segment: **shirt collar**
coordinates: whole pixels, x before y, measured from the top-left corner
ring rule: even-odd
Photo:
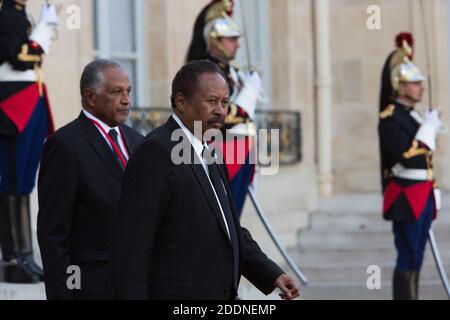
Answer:
[[[118,134],[120,137],[120,130],[118,130],[118,127],[110,127],[102,121],[90,113],[85,109],[82,110],[82,111],[87,118],[95,121],[101,126],[104,131],[108,134],[111,129],[114,129]]]
[[[398,100],[396,100],[396,103],[400,106],[406,111],[409,112],[414,110],[414,107],[413,106],[409,106]]]
[[[203,150],[205,146],[207,147],[206,143],[201,141],[196,137],[194,135],[182,122],[180,118],[174,113],[173,115],[172,113],[172,117],[177,123],[181,128],[189,140],[195,151],[200,158],[201,160],[202,156]]]

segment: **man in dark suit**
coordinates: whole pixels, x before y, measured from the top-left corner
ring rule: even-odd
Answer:
[[[234,206],[229,185],[222,167],[209,160],[215,160],[202,135],[209,129],[221,129],[228,110],[229,90],[224,76],[215,64],[205,60],[188,63],[177,74],[172,84],[172,105],[174,113],[167,123],[150,134],[130,160],[124,178],[118,216],[113,225],[112,266],[115,294],[117,299],[235,299],[241,275],[245,277],[264,293],[269,294],[277,287],[282,290],[281,296],[285,299],[292,299],[298,296],[298,285],[263,253],[248,231],[240,226]]]
[[[107,298],[105,288],[109,272],[109,260],[110,230],[112,219],[115,214],[121,190],[121,182],[127,160],[142,140],[142,136],[124,124],[129,114],[131,85],[128,76],[119,64],[106,60],[96,60],[87,65],[84,70],[80,82],[83,110],[78,118],[55,133],[45,144],[38,184],[39,198],[38,229],[38,237],[43,263],[47,299],[96,299]],[[67,282],[73,271],[67,268],[72,265],[79,267],[81,279],[81,288],[70,289]]]

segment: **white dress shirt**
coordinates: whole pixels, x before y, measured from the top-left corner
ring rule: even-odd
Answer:
[[[196,137],[194,135],[182,122],[176,114],[172,114],[172,117],[177,123],[181,128],[193,147],[203,167],[211,187],[214,193],[216,200],[221,212],[224,223],[226,227],[229,238],[231,239],[229,229],[228,223],[227,222],[219,199],[215,189],[210,178],[209,174],[208,167],[202,155],[204,147],[208,148],[206,142],[202,142]]]
[[[95,126],[101,134],[111,149],[115,152],[108,138],[106,138],[105,131],[107,135],[111,129],[112,131],[112,129],[116,131],[118,135],[119,147],[126,158],[127,161],[129,159],[129,155],[122,136],[121,132],[118,127],[111,128],[106,124],[102,121],[87,111],[87,110],[83,109],[82,111],[87,118],[95,121],[101,126],[104,131],[104,132],[101,129],[96,126],[98,125]]]

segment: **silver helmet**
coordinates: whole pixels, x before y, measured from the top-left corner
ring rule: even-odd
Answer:
[[[204,29],[204,35],[205,41],[209,44],[212,39],[225,38],[237,37],[241,37],[242,33],[240,29],[236,23],[232,18],[228,16],[223,16],[225,17],[218,18],[208,22]]]
[[[405,56],[403,62],[394,67],[391,72],[391,80],[392,86],[395,91],[398,91],[399,85],[400,83],[419,82],[425,81],[426,77],[422,74],[419,68],[406,57]]]

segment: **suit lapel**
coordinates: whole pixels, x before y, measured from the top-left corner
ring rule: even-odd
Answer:
[[[206,173],[192,145],[189,143],[190,147],[191,157],[191,161],[189,165],[196,176],[197,180],[201,187],[213,214],[217,220],[219,225],[227,239],[229,239],[228,233],[225,224],[224,219],[221,212],[215,195]],[[173,133],[172,132],[177,129],[181,129],[174,119],[170,117],[166,124],[169,128],[169,132]],[[186,135],[183,132],[183,139],[187,139],[184,141],[189,141]],[[180,143],[171,141],[174,145]]]
[[[123,176],[123,171],[121,168],[112,151],[99,131],[89,120],[82,112],[79,117],[80,122],[82,127],[87,134],[87,140],[88,142],[95,152],[100,157],[111,172],[112,175],[121,181]]]
[[[129,135],[128,134],[127,128],[124,126],[120,126],[120,131],[126,148],[128,153],[129,157],[131,157],[131,155],[135,150],[136,145]]]

